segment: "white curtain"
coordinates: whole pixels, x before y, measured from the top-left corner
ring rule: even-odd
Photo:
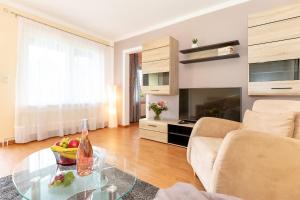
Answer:
[[[112,70],[113,48],[102,45],[32,21],[23,18],[19,18],[19,46],[17,74],[16,101],[15,138],[16,142],[23,143],[35,140],[41,140],[55,136],[61,136],[74,133],[80,131],[80,120],[86,117],[89,121],[89,128],[92,130],[105,127],[108,121],[107,100],[107,94],[112,82]]]

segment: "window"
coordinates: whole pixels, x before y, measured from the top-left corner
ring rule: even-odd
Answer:
[[[56,33],[57,29],[53,31],[46,28],[42,31],[38,28],[35,29],[31,26],[25,26],[23,29],[23,47],[21,51],[22,56],[20,67],[23,72],[19,74],[21,79],[22,89],[26,98],[21,98],[23,105],[37,106],[71,104],[79,104],[100,103],[106,99],[105,70],[104,50],[102,46],[94,44],[89,41],[84,41],[80,38],[63,33]]]
[[[92,130],[105,127],[109,122],[107,107],[108,102],[107,97],[108,88],[112,86],[112,71],[113,48],[104,46],[99,44],[61,31],[29,20],[23,18],[19,18],[19,30],[20,38],[18,43],[19,49],[17,73],[16,94],[15,138],[17,142],[23,143],[35,140],[42,140],[51,137],[75,133],[80,131],[80,122],[84,118],[89,119],[89,128]]]

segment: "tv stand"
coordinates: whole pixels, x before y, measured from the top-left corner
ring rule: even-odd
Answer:
[[[184,121],[174,120],[157,120],[149,119],[143,118],[145,119],[140,119],[139,124],[139,130],[140,138],[147,139],[159,142],[177,145],[185,147],[187,146],[189,139],[191,133],[194,125],[194,123],[183,120]]]

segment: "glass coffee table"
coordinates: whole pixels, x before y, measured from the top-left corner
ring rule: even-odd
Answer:
[[[30,155],[20,162],[15,168],[12,175],[12,179],[15,186],[20,195],[25,199],[30,200],[67,200],[102,199],[100,200],[120,199],[130,192],[134,186],[136,182],[135,170],[134,165],[125,158],[108,153],[104,149],[93,146],[94,154],[94,165],[92,175],[81,177],[76,174],[76,166],[65,166],[57,165],[54,155],[50,148],[41,150]],[[58,171],[69,172],[67,171],[72,171],[75,176],[75,178],[71,185],[67,186],[49,187],[51,181]]]

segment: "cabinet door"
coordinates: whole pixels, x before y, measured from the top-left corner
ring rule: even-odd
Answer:
[[[143,138],[151,140],[160,142],[165,143],[169,142],[168,141],[168,137],[167,133],[158,132],[149,130],[141,129],[139,129],[139,134],[141,138]]]
[[[167,123],[163,121],[147,120],[140,120],[139,123],[139,128],[149,130],[158,132],[167,133],[168,129],[168,125]]]
[[[259,63],[249,64],[249,82],[258,82],[279,81],[288,81],[299,80],[299,60],[297,59],[295,60],[273,61],[274,62]]]
[[[169,59],[170,57],[170,47],[168,46],[164,47],[158,48],[157,49],[147,50],[142,52],[142,62],[144,63],[149,62],[162,60]]]
[[[159,86],[142,86],[142,93],[147,94],[165,95],[170,95],[170,86],[168,85],[163,85]]]
[[[299,17],[300,15],[300,4],[298,3],[296,4],[288,5],[283,7],[277,8],[263,12],[255,14],[250,15],[248,19],[248,27],[251,27],[260,25],[274,22],[292,18]]]
[[[164,60],[156,61],[152,62],[142,63],[142,70],[143,74],[153,73],[164,72],[169,72],[170,70],[170,60],[168,59],[169,60]]]
[[[296,38],[300,38],[300,17],[296,17],[298,18],[294,18],[276,22],[259,26],[256,26],[248,29],[248,45],[252,45],[264,43],[273,42],[290,39]]]
[[[172,39],[170,36],[166,36],[168,37],[161,38],[154,41],[153,41],[143,44],[143,51],[154,49],[162,47],[169,46],[170,42],[171,38]]]
[[[248,85],[248,95],[265,95],[263,96],[270,95],[280,95],[289,96],[287,95],[299,96],[300,94],[300,81],[298,80],[294,80],[296,81],[280,81],[260,82],[249,82]]]
[[[248,48],[248,62],[251,63],[256,63],[273,61],[282,60],[296,59],[300,58],[300,38],[296,38],[298,39],[293,39],[276,42],[269,43],[250,46]]]
[[[294,59],[296,60],[291,60],[277,61],[262,63],[249,64],[249,73],[248,94],[251,95],[300,95],[299,67],[299,59]]]
[[[161,73],[157,73],[143,74],[143,86],[158,86],[169,85],[169,72],[163,72]]]

